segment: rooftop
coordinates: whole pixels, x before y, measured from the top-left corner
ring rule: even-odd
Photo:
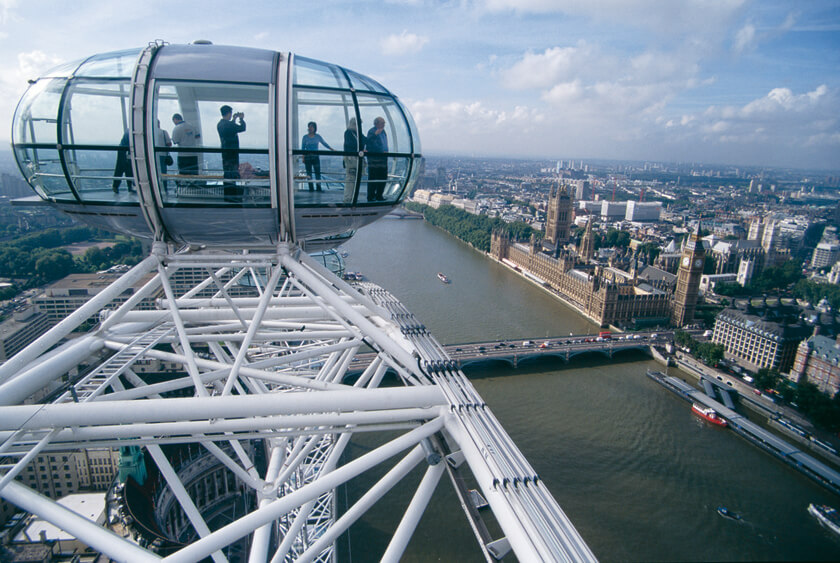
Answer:
[[[69,509],[85,518],[94,522],[101,522],[104,516],[105,504],[105,492],[99,493],[83,493],[69,495],[58,500],[59,504]],[[47,540],[71,540],[76,538],[50,523],[34,516],[30,523],[15,539],[19,541],[38,541],[43,531],[46,535]]]

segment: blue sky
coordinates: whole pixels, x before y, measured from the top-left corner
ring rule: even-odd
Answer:
[[[840,2],[834,0],[779,1],[775,0],[408,0],[219,2],[215,0],[166,2],[0,0],[0,141],[7,142],[14,105],[26,88],[26,82],[55,64],[102,52],[140,46],[158,38],[176,44],[199,39],[296,53],[339,64],[378,79],[404,101],[417,121],[425,153],[575,159],[604,158],[840,169]]]

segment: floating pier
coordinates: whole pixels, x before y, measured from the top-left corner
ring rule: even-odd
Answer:
[[[730,428],[741,436],[819,483],[836,494],[840,494],[840,473],[754,423],[742,415],[680,379],[657,371],[648,370],[646,375],[689,402],[700,403],[713,408],[728,421]]]

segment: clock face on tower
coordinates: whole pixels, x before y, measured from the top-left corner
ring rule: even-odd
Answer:
[[[690,257],[686,256],[685,256],[682,261],[683,266],[689,266],[690,262]]]
[[[699,258],[697,258],[694,263],[694,265],[697,269],[698,268],[701,266],[702,262],[703,261]]]

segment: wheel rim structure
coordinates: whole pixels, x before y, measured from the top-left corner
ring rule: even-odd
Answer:
[[[336,561],[336,539],[412,469],[424,464],[426,471],[384,554],[384,560],[399,560],[442,474],[471,471],[505,537],[492,540],[463,493],[457,491],[487,560],[512,550],[520,560],[595,560],[592,552],[465,376],[457,370],[434,338],[395,297],[372,283],[349,285],[293,245],[280,244],[276,253],[176,252],[157,242],[151,255],[0,368],[0,455],[4,456],[0,496],[71,533],[96,550],[118,560],[197,561],[203,559],[265,561]],[[192,538],[185,544],[172,537],[157,541],[137,522],[128,539],[76,515],[14,479],[39,453],[115,447],[141,449],[152,463],[168,503],[183,521],[179,529]],[[198,458],[236,486],[244,508],[229,522],[212,530],[205,519],[211,507],[197,493],[185,470],[190,464],[175,468],[172,451],[189,451],[194,469]],[[392,468],[352,506],[338,514],[334,497],[336,488],[377,465]],[[342,456],[355,432],[399,432],[398,436],[350,462]],[[377,357],[354,380],[346,377],[355,354],[373,349]],[[50,350],[93,313],[99,313],[100,323],[90,332]],[[207,276],[190,287],[176,287],[176,273],[185,269],[201,269]],[[153,381],[138,367],[152,361],[169,364],[169,377]],[[112,300],[142,276],[155,275],[123,305]],[[27,404],[28,396],[51,385],[57,389],[45,403]],[[237,296],[235,290],[245,275],[256,281],[252,297]],[[396,374],[399,386],[379,386],[387,372]],[[86,369],[62,383],[80,364]],[[140,305],[156,295],[153,309]]]

